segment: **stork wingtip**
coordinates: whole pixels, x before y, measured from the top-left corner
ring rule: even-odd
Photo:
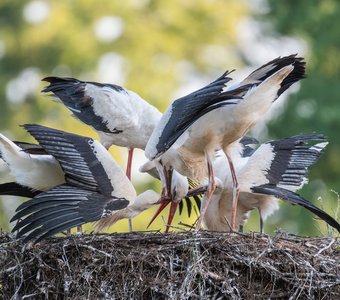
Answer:
[[[44,82],[49,82],[49,81],[51,77],[49,76],[45,77],[40,80]]]

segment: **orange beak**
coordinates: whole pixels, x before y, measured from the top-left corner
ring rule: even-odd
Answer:
[[[171,204],[168,219],[166,228],[165,233],[168,233],[169,229],[174,217],[176,211],[179,204],[173,201],[162,198],[160,200],[160,205],[154,216],[152,218],[147,227],[148,228],[159,215],[168,205],[170,202]]]
[[[168,233],[170,228],[170,226],[173,220],[175,213],[177,209],[178,203],[177,203],[173,201],[171,201],[170,211],[169,214],[167,223],[165,233]]]
[[[155,214],[152,218],[148,225],[147,226],[147,230],[149,227],[158,216],[170,202],[171,201],[162,200],[163,202],[162,201],[158,209]]]

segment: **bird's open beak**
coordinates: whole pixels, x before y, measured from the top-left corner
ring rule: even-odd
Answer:
[[[155,214],[152,218],[147,227],[148,228],[158,216],[165,208],[169,203],[171,203],[168,218],[167,224],[166,228],[165,233],[168,233],[169,229],[174,217],[176,211],[178,206],[178,203],[174,202],[175,201],[163,200],[162,199],[158,202],[161,203],[158,209]]]
[[[157,202],[161,204],[158,208],[155,214],[154,215],[146,228],[149,228],[150,226],[153,222],[164,209],[165,208],[167,207],[170,202],[171,201],[168,201],[162,200],[162,202],[158,201],[160,202]]]
[[[165,233],[167,233],[168,232],[178,206],[178,203],[175,202],[166,197],[162,197],[155,203],[160,205],[158,209],[147,226],[147,229],[159,215],[168,205],[170,203],[171,203],[170,210],[167,223],[167,227]],[[198,195],[202,194],[206,192],[207,188],[206,186],[202,186],[192,189],[190,189],[187,195],[187,197]]]
[[[161,197],[156,203],[156,204],[160,204],[160,205],[158,209],[147,226],[148,229],[149,227],[158,216],[165,208],[170,202],[170,201],[163,197]]]
[[[165,233],[169,233],[168,232],[170,228],[170,226],[173,220],[173,218],[177,209],[178,205],[179,204],[173,201],[171,201],[171,203],[168,219],[166,228]]]

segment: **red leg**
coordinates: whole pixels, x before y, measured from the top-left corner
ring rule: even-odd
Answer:
[[[133,155],[134,148],[129,148],[128,155],[127,167],[126,171],[126,175],[131,182],[131,171]],[[128,221],[129,227],[129,231],[130,233],[133,232],[132,223],[132,221],[129,217]]]
[[[237,207],[239,195],[240,190],[236,175],[235,170],[231,157],[226,152],[226,154],[229,164],[231,174],[233,183],[232,200],[232,217],[231,224],[232,230],[235,230],[236,224],[236,217]]]
[[[130,148],[128,152],[128,159],[127,164],[126,175],[129,179],[131,182],[131,170],[133,155],[134,148]]]
[[[200,216],[196,225],[196,229],[197,231],[200,227],[206,211],[209,205],[213,194],[215,190],[215,184],[214,173],[211,161],[209,156],[207,155],[206,154],[207,161],[208,173],[209,181],[206,193],[206,202],[204,207],[202,207]]]

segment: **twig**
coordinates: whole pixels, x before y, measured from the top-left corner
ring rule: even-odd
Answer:
[[[318,251],[317,254],[314,255],[314,257],[315,257],[319,256],[322,252],[328,249],[334,244],[335,240],[336,239],[332,238],[331,242],[326,246]]]
[[[106,252],[93,247],[88,245],[81,244],[77,245],[84,248],[86,248],[92,251],[97,252],[104,255],[105,256],[113,259],[114,257],[110,254]]]

